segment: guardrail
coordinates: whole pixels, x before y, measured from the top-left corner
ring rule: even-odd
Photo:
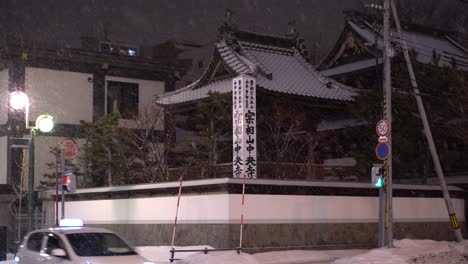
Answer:
[[[208,252],[223,251],[236,251],[239,255],[242,249],[243,248],[218,248],[210,249],[206,248],[202,249],[174,249],[174,248],[170,250],[171,256],[169,260],[171,263],[176,260],[181,260],[176,258],[175,257],[175,253],[178,252],[203,252],[204,254],[208,254]]]

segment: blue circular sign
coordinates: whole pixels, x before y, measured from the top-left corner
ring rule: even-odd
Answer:
[[[388,157],[390,153],[390,149],[389,145],[385,142],[383,142],[378,144],[375,151],[376,153],[377,158],[381,160],[386,160]]]

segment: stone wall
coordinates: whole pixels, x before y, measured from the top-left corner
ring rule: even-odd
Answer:
[[[378,225],[374,223],[312,223],[308,224],[244,224],[243,247],[246,251],[257,252],[294,248],[299,249],[335,249],[358,248],[371,248],[377,246],[378,232]],[[235,248],[239,246],[239,224],[179,224],[176,228],[175,246],[208,245],[217,248]],[[166,246],[171,244],[173,225],[169,224],[106,224],[90,226],[105,228],[115,231],[134,246]],[[454,241],[454,235],[450,222],[425,222],[421,223],[405,222],[397,222],[394,226],[394,239],[410,238]],[[466,236],[465,223],[461,223],[463,232]]]

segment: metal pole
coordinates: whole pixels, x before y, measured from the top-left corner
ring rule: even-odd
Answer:
[[[29,149],[28,180],[28,197],[27,202],[28,200],[27,220],[28,232],[32,231],[33,229],[33,224],[34,202],[34,151],[35,137],[35,133],[34,129],[30,129]]]
[[[240,238],[239,249],[238,254],[240,251],[241,248],[242,250],[243,234],[243,227],[244,217],[243,213],[244,209],[244,205],[245,199],[244,200],[245,194],[245,190],[246,176],[244,173],[243,180],[242,194],[241,203],[241,213],[240,230]]]
[[[174,222],[172,238],[171,245],[171,249],[174,250],[174,244],[176,228],[177,223],[178,213],[180,203],[180,199],[182,187],[183,179],[183,175],[182,175],[179,180],[180,182],[178,196],[176,211]],[[174,257],[174,251],[172,251],[172,260]]]
[[[391,2],[391,6],[395,22],[402,44],[404,55],[406,62],[418,108],[421,119],[423,124],[424,130],[431,154],[435,168],[440,184],[443,195],[451,222],[454,229],[455,236],[457,241],[459,242],[463,241],[463,237],[460,228],[452,202],[447,187],[444,175],[433,139],[433,138],[429,124],[418,86],[415,74],[413,69],[408,50],[406,43],[402,35],[401,31],[401,27],[395,4],[393,0]]]
[[[58,217],[59,219],[58,212],[58,199],[59,181],[59,173],[58,168],[59,158],[57,154],[56,156],[56,191],[55,208],[55,225],[58,226],[59,226],[59,222]]]
[[[386,119],[388,123],[392,126],[392,112],[391,89],[391,62],[390,53],[391,51],[389,30],[390,26],[390,5],[389,0],[384,0],[383,29],[384,30],[383,35],[384,47],[383,54],[384,63],[383,68],[384,73],[383,76],[383,88],[385,92],[386,102],[385,106],[386,108]],[[392,183],[392,137],[391,132],[388,135],[389,155],[387,161],[387,209],[388,211],[387,216],[388,226],[387,231],[388,247],[393,247],[393,222]]]
[[[384,247],[385,245],[385,211],[386,206],[385,197],[385,192],[383,188],[380,188],[379,191],[379,227],[378,225],[379,230],[378,243],[378,247]]]
[[[19,246],[20,241],[21,243],[21,238],[22,212],[22,204],[23,188],[24,168],[25,162],[26,152],[23,148],[23,153],[22,168],[20,176],[19,198],[19,199],[17,223],[18,224],[17,231],[17,246]],[[18,249],[17,247],[17,249],[16,252]]]
[[[63,184],[62,182],[61,195],[61,219],[64,219],[65,217],[65,192],[63,188]],[[61,169],[61,183],[63,180],[63,175],[65,175],[65,160],[63,152],[63,149],[60,150]]]

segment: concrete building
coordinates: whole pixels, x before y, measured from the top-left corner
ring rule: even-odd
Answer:
[[[11,148],[11,146],[20,144],[27,145],[27,140],[18,140],[14,138],[29,138],[29,132],[25,128],[25,112],[11,109],[9,103],[10,93],[18,90],[23,91],[28,95],[30,102],[28,123],[32,126],[39,115],[46,113],[54,117],[55,126],[50,133],[36,133],[34,153],[34,186],[36,190],[45,173],[49,173],[46,164],[55,161],[55,156],[50,153],[50,148],[56,146],[63,138],[74,138],[80,146],[83,142],[80,121],[91,122],[101,117],[113,109],[113,101],[119,101],[117,107],[122,116],[121,125],[132,126],[131,115],[140,113],[146,107],[153,104],[155,96],[161,94],[174,84],[171,69],[150,59],[139,57],[137,51],[120,45],[118,51],[109,48],[110,44],[106,42],[108,49],[89,50],[71,49],[63,49],[51,50],[9,45],[0,48],[0,212],[3,216],[0,220],[0,252],[4,253],[6,249],[4,243],[8,232],[8,241],[13,241],[18,238],[14,235],[16,216],[11,214],[17,210],[20,186],[23,185],[22,192],[27,192],[28,158],[27,149]],[[75,159],[75,165],[80,166],[79,159]]]

